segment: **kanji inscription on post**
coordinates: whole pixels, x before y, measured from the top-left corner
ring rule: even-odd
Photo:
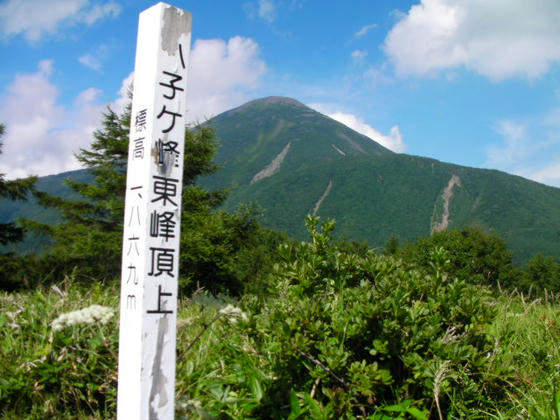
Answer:
[[[174,408],[177,290],[186,102],[186,85],[191,36],[192,17],[190,13],[162,2],[140,13],[137,42],[127,177],[122,261],[117,419],[174,419]]]

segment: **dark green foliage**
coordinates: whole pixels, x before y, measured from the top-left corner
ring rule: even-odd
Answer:
[[[353,251],[330,238],[335,222],[308,218],[311,240],[300,243],[289,241],[279,246],[280,259],[264,284],[271,294],[245,294],[238,302],[228,297],[215,298],[202,290],[180,301],[178,316],[176,387],[176,418],[235,419],[368,419],[512,418],[553,418],[560,399],[557,392],[560,335],[558,303],[529,302],[503,295],[495,299],[486,288],[449,275],[449,253],[442,247],[433,248],[425,268],[394,257]],[[68,278],[57,287],[12,293],[0,292],[0,418],[113,419],[116,401],[117,315],[109,319],[107,324],[82,322],[57,330],[52,323],[60,314],[98,304],[117,309],[119,293],[115,283],[79,284]],[[251,224],[251,210],[235,216]],[[272,234],[268,243],[282,240]]]
[[[120,270],[124,205],[124,196],[126,181],[126,162],[128,151],[128,133],[130,121],[130,107],[120,115],[108,108],[104,115],[102,129],[94,131],[94,137],[89,150],[81,149],[76,157],[88,170],[92,177],[92,182],[77,182],[67,178],[66,183],[79,198],[71,200],[40,192],[36,193],[40,204],[47,208],[55,208],[62,214],[63,224],[49,225],[26,220],[26,226],[50,238],[52,243],[48,258],[54,265],[55,270],[60,279],[78,267],[80,276],[91,279],[106,279],[116,277]]]
[[[59,280],[72,272],[79,280],[114,280],[120,276],[124,204],[130,111],[130,106],[120,115],[109,109],[105,112],[102,128],[94,133],[94,138],[89,149],[81,149],[77,156],[92,176],[80,182],[69,179],[65,182],[74,193],[74,198],[70,199],[41,192],[36,193],[40,203],[47,208],[54,208],[62,214],[63,223],[49,224],[26,220],[27,227],[49,238],[51,242],[49,250],[37,263],[25,270],[18,270],[10,288],[24,284],[23,277],[28,278],[35,268],[42,267],[53,273],[51,280]],[[257,224],[258,214],[253,210],[240,210],[233,214],[215,210],[224,200],[227,192],[219,190],[210,192],[195,184],[199,176],[212,174],[219,168],[212,162],[217,145],[211,126],[201,126],[186,131],[185,139],[182,210],[180,273],[180,287],[182,292],[189,293],[201,286],[215,293],[224,292],[237,295],[243,291],[247,282],[264,276],[274,257],[275,235]]]
[[[447,270],[450,276],[458,277],[472,283],[490,286],[496,286],[515,287],[519,279],[520,273],[512,264],[512,254],[506,247],[505,241],[495,232],[488,233],[479,227],[468,227],[460,229],[453,229],[435,233],[430,237],[422,238],[414,244],[404,248],[399,252],[404,258],[421,266],[429,268],[432,263],[432,251],[441,246],[447,253],[450,264]]]
[[[491,374],[492,358],[487,356],[493,347],[485,332],[496,311],[488,304],[489,294],[485,290],[448,274],[449,256],[441,246],[432,252],[428,270],[416,269],[396,259],[369,254],[365,256],[342,253],[331,243],[330,237],[334,222],[324,222],[319,232],[317,219],[309,218],[308,223],[312,240],[295,246],[284,246],[281,252],[283,260],[275,270],[276,293],[264,304],[252,305],[249,298],[247,307],[257,315],[248,327],[260,353],[267,354],[275,380],[268,383],[259,408],[252,414],[257,417],[294,418],[297,412],[303,418],[350,418],[387,415],[398,411],[421,418],[436,417],[437,409],[453,417],[468,417],[501,396],[505,385]]]
[[[9,181],[4,180],[4,174],[0,174],[0,199],[5,198],[12,201],[17,200],[26,200],[28,192],[32,191],[37,180],[37,177],[31,177],[24,179]],[[16,223],[11,222],[9,223],[0,223],[0,245],[5,245],[9,243],[21,241],[23,238],[25,231],[21,226],[16,225]],[[5,132],[5,126],[0,123],[0,154],[2,154],[2,138]]]
[[[55,208],[46,208],[39,205],[36,197],[32,194],[28,194],[28,198],[24,201],[20,200],[12,201],[5,199],[0,201],[0,221],[32,220],[42,224],[51,225],[56,225],[63,222],[61,212]],[[92,179],[91,175],[85,170],[78,170],[39,178],[35,186],[35,191],[43,191],[54,196],[63,197],[68,200],[80,200],[80,195],[67,186],[65,180],[70,177],[74,182],[91,183]],[[49,248],[49,238],[37,231],[31,230],[27,230],[26,234],[23,240],[19,242],[9,244],[4,247],[0,246],[0,252],[9,252],[19,256],[24,255],[35,255],[39,256],[44,255]]]
[[[201,287],[215,294],[224,293],[237,296],[248,290],[257,292],[263,288],[262,283],[267,276],[277,256],[278,243],[284,239],[286,235],[261,227],[258,222],[258,215],[254,209],[244,208],[231,215],[223,211],[212,211],[208,208],[206,212],[183,213],[183,230],[181,236],[180,278],[179,285],[181,292],[189,294]]]
[[[384,254],[387,255],[396,255],[399,249],[399,241],[398,237],[394,236],[392,236],[387,242],[384,249]]]
[[[34,256],[28,256],[16,255],[13,253],[0,254],[0,289],[10,291],[16,290],[22,288],[31,288],[37,284],[37,279],[48,278],[49,276],[47,271],[44,271],[47,267],[41,263],[41,260]]]
[[[402,242],[413,241],[430,234],[432,226],[443,219],[443,193],[453,175],[461,181],[453,188],[449,206],[449,227],[456,228],[477,224],[502,235],[513,252],[516,265],[523,265],[537,252],[560,258],[560,190],[502,172],[454,165],[423,157],[392,153],[378,144],[329,118],[289,98],[267,98],[254,101],[215,117],[212,121],[220,145],[216,160],[224,169],[200,181],[208,188],[232,188],[224,209],[231,211],[241,204],[253,202],[264,210],[263,224],[279,229],[303,241],[307,235],[304,226],[305,216],[314,212],[317,203],[332,181],[332,187],[316,214],[322,217],[337,219],[337,234],[349,240],[367,241],[371,247],[383,247],[392,236],[399,237]],[[272,162],[289,144],[290,148],[276,174],[252,183],[253,177]]]
[[[56,261],[59,276],[67,273],[77,267],[79,275],[84,278],[109,279],[119,277],[122,248],[122,236],[124,212],[124,197],[126,185],[126,171],[130,118],[130,106],[120,115],[109,108],[105,111],[102,128],[94,132],[94,138],[89,149],[81,149],[76,157],[90,172],[92,179],[81,182],[66,180],[67,184],[78,196],[79,200],[70,200],[40,192],[36,194],[40,203],[48,208],[56,208],[63,214],[64,223],[56,225],[49,225],[26,221],[28,226],[52,238],[53,246],[50,251],[51,260]],[[195,179],[198,175],[212,173],[216,168],[211,162],[215,147],[211,128],[203,128],[193,131],[187,131],[185,141],[185,159],[184,182],[188,189],[193,187]],[[215,206],[220,203],[223,193],[208,193],[200,189],[196,195],[196,202],[192,200],[193,194],[185,194],[185,212],[196,212],[209,206]]]
[[[522,286],[523,290],[527,292],[531,289],[540,294],[542,294],[545,290],[548,292],[556,293],[560,292],[560,263],[552,257],[549,257],[539,254],[530,260],[525,269],[525,277]]]
[[[12,252],[0,252],[0,289],[12,289],[17,286],[13,279],[18,276],[28,262],[28,259],[18,257]],[[12,201],[21,200],[26,200],[29,192],[34,190],[37,177],[32,177],[10,181],[4,180],[4,174],[0,174],[0,199]],[[21,241],[24,237],[26,231],[22,226],[14,222],[8,222],[6,223],[0,223],[0,245],[6,250],[6,245],[10,245]],[[2,152],[2,137],[5,131],[4,125],[0,123],[0,155]]]
[[[215,161],[223,168],[196,180],[206,190],[228,189],[229,193],[221,208],[232,213],[243,204],[254,203],[263,210],[262,224],[279,229],[300,240],[306,237],[304,225],[305,215],[314,213],[316,204],[331,184],[330,191],[315,214],[337,220],[337,235],[350,241],[365,241],[373,248],[384,247],[390,238],[398,237],[403,244],[430,235],[433,225],[441,223],[444,212],[443,192],[452,178],[459,180],[452,190],[449,203],[449,229],[475,225],[498,233],[506,240],[516,265],[523,266],[537,253],[560,258],[560,189],[547,186],[499,171],[464,167],[422,157],[393,153],[378,144],[331,119],[289,98],[267,98],[254,101],[216,117],[208,123],[214,128],[219,145]],[[290,148],[277,173],[252,183],[253,177],[265,168],[290,144]],[[200,142],[201,149],[192,155],[201,157],[200,161],[193,160],[188,168],[202,175],[199,169],[209,164],[206,142]],[[1,205],[0,221],[14,221],[14,212]]]

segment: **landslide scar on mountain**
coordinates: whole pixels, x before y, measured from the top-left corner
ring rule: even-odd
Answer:
[[[330,145],[340,154],[344,156],[346,156],[346,153],[344,152],[339,148],[333,144]]]
[[[255,174],[250,183],[253,184],[264,178],[269,177],[273,175],[278,172],[282,163],[289,151],[291,146],[291,142],[289,142],[277,156],[273,159],[269,165],[268,165],[262,170]]]
[[[460,187],[461,185],[461,179],[457,175],[453,175],[449,181],[447,186],[444,190],[442,194],[443,204],[443,211],[442,218],[441,222],[434,222],[432,229],[432,233],[442,231],[448,228],[449,222],[449,217],[450,213],[449,208],[450,202],[453,195],[453,190],[456,185]]]
[[[315,216],[318,211],[319,211],[320,207],[329,194],[332,188],[333,184],[332,180],[330,180],[326,188],[326,189],[320,198],[315,205],[313,212],[313,216]]]

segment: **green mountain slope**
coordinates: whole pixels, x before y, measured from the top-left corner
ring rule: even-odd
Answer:
[[[225,207],[231,210],[244,203],[256,203],[263,209],[266,224],[289,232],[297,237],[305,238],[304,217],[309,213],[337,219],[337,232],[344,238],[367,241],[373,246],[383,246],[393,235],[405,242],[431,233],[432,229],[476,224],[504,235],[518,262],[525,262],[537,252],[560,257],[560,190],[498,171],[464,167],[421,157],[393,153],[371,140],[291,99],[273,97],[254,101],[220,115],[209,122],[215,129],[220,145],[217,161],[224,168],[202,182],[207,187],[232,189]]]
[[[57,210],[40,207],[34,198],[30,197],[29,201],[12,201],[5,199],[0,199],[0,223],[5,222],[16,221],[19,219],[27,219],[49,224],[55,224],[59,222],[60,218],[60,214]],[[39,178],[36,186],[37,190],[47,192],[52,195],[69,198],[77,198],[77,195],[69,188],[65,185],[64,180],[68,178],[78,182],[90,182],[92,178],[90,174],[84,170],[77,170]],[[13,251],[26,253],[29,252],[41,251],[45,241],[44,238],[29,233],[22,242],[5,246],[0,246],[0,252]]]
[[[560,258],[560,190],[498,171],[464,167],[421,157],[394,153],[368,138],[292,99],[279,97],[272,97],[253,101],[209,120],[220,144],[216,160],[223,167],[217,173],[200,181],[205,187],[213,189],[230,188],[230,195],[224,206],[231,211],[244,204],[255,203],[263,210],[265,225],[284,230],[302,240],[307,237],[304,225],[305,215],[314,213],[324,218],[336,218],[338,236],[355,240],[365,240],[373,247],[384,246],[390,237],[397,236],[401,243],[429,235],[433,229],[477,225],[496,231],[505,238],[518,263],[524,263],[538,252]],[[49,222],[56,220],[57,214],[43,211],[33,203],[11,203],[3,200],[0,204],[0,222],[22,217]],[[40,179],[39,189],[64,196],[70,193],[61,185],[64,178],[82,179],[89,176],[85,171],[76,171]]]
[[[224,167],[206,183],[220,188],[225,185],[238,186],[251,183],[256,174],[267,167],[273,159],[284,151],[286,157],[280,165],[285,172],[299,169],[308,164],[311,157],[315,163],[330,163],[333,157],[344,154],[349,157],[370,156],[379,156],[393,153],[368,138],[292,99],[277,97],[272,97],[250,102],[240,107],[224,113],[212,119],[210,123],[216,130],[216,136],[220,144],[217,160]]]

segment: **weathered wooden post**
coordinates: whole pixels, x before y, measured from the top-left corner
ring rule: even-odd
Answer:
[[[142,419],[174,419],[174,409],[177,291],[186,101],[186,80],[191,37],[192,15],[162,2],[140,13],[136,55],[127,178],[121,283],[120,328],[117,415],[119,420]]]

